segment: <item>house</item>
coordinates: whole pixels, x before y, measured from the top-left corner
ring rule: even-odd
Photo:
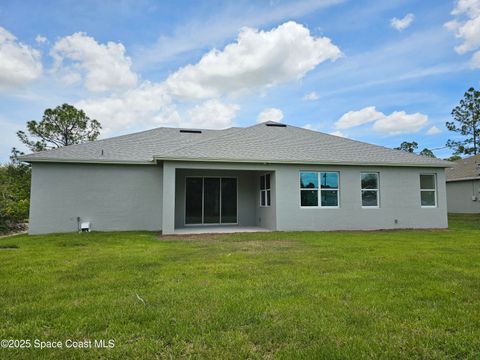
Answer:
[[[480,154],[459,160],[454,162],[454,166],[451,168],[446,170],[446,180],[448,212],[453,213],[480,213]]]
[[[448,162],[274,122],[267,122],[244,128],[235,127],[222,130],[202,130],[162,128],[26,155],[22,159],[32,164],[30,234],[76,231],[80,222],[90,222],[92,230],[162,230],[164,235],[197,230],[222,226],[226,231],[245,228],[277,230],[360,230],[407,228],[444,228],[448,226],[445,181],[445,168],[451,166]]]

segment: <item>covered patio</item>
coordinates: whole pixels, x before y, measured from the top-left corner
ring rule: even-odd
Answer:
[[[163,234],[191,234],[214,233],[253,232],[270,231],[275,229],[275,211],[274,172],[266,166],[250,165],[197,164],[178,162],[170,169],[172,162],[164,163],[164,185],[169,181],[165,179],[171,174],[175,176],[171,183],[175,185],[173,189],[164,190]],[[166,202],[173,200],[174,206],[169,208]],[[173,227],[169,229],[166,217],[172,222]]]

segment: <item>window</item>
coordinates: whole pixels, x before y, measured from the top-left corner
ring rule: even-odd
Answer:
[[[379,173],[361,173],[361,189],[362,207],[368,208],[371,207],[379,207]]]
[[[266,174],[261,176],[260,177],[260,206],[265,207],[267,207],[271,205],[270,174]]]
[[[339,196],[339,172],[300,172],[300,202],[302,207],[338,207],[339,201],[338,202]]]
[[[420,174],[420,187],[421,207],[436,207],[436,179],[435,174]]]

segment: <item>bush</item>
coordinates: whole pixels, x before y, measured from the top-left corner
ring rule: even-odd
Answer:
[[[29,206],[31,171],[28,165],[13,162],[9,164],[0,166],[0,232],[7,232],[17,228],[28,219],[29,213]]]

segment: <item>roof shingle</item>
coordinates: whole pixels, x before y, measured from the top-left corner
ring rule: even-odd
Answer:
[[[272,126],[272,121],[244,128],[231,128],[223,130],[204,130],[200,133],[182,133],[176,128],[159,128],[142,132],[26,155],[21,159],[31,162],[39,161],[102,162],[118,162],[153,163],[157,160],[222,161],[243,162],[298,163],[346,164],[353,165],[358,164],[400,166],[419,166],[450,167],[451,163],[445,161],[387,148],[289,125],[285,127]]]
[[[447,169],[446,174],[447,181],[454,181],[474,179],[480,179],[480,154],[463,159],[453,162],[453,168]]]

